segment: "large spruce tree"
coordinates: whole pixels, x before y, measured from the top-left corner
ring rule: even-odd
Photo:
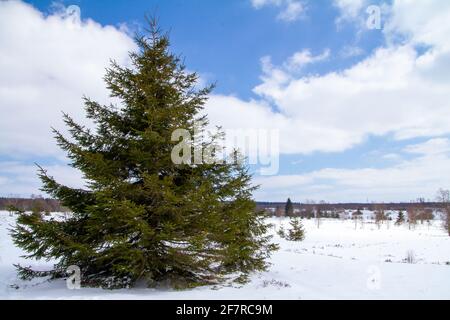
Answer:
[[[120,98],[120,106],[105,106],[85,97],[86,116],[95,123],[95,131],[78,124],[68,115],[63,115],[71,137],[67,138],[55,130],[57,144],[68,153],[72,165],[83,173],[86,180],[86,190],[75,189],[58,183],[44,169],[40,169],[40,177],[43,183],[42,190],[59,200],[71,213],[65,218],[45,217],[39,210],[31,213],[18,211],[17,225],[12,231],[13,242],[28,253],[27,257],[35,259],[53,259],[57,262],[51,271],[36,271],[29,267],[17,265],[21,276],[28,279],[39,276],[64,277],[67,268],[72,265],[80,266],[82,284],[86,286],[98,286],[110,288],[130,287],[138,281],[145,281],[150,286],[164,282],[177,288],[216,283],[230,279],[245,280],[250,272],[267,269],[267,259],[276,246],[270,243],[263,214],[256,211],[252,193],[255,189],[245,166],[240,161],[206,164],[174,164],[171,158],[172,149],[178,142],[171,139],[172,131],[181,128],[193,133],[195,120],[207,120],[199,114],[212,88],[196,89],[197,77],[196,73],[188,73],[179,57],[170,52],[168,37],[152,22],[147,34],[136,38],[139,51],[130,54],[132,66],[124,68],[113,62],[107,71],[105,81],[112,97]],[[202,141],[202,148],[214,144],[217,136],[208,142]],[[202,121],[200,130],[205,131],[206,122]]]

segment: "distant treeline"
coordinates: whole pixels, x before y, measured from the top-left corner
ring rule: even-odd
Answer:
[[[21,210],[30,211],[35,210],[53,212],[63,212],[68,210],[60,205],[59,201],[53,199],[37,197],[35,198],[0,198],[0,210],[8,210],[8,208],[12,206]]]
[[[377,210],[381,207],[385,210],[401,210],[405,211],[412,207],[417,208],[423,209],[428,208],[433,208],[437,209],[442,208],[442,204],[434,202],[410,202],[406,203],[293,203],[293,209],[306,210],[312,210],[320,208],[320,210],[330,211],[335,210],[361,210],[365,209],[373,211]],[[257,208],[263,210],[271,208],[285,208],[286,202],[257,202]]]
[[[313,210],[318,208],[329,211],[336,210],[360,210],[365,209],[374,211],[382,206],[384,210],[407,210],[412,207],[419,208],[441,208],[443,204],[431,202],[421,202],[417,203],[337,203],[313,203],[293,203],[293,208],[301,210]],[[8,198],[4,197],[0,199],[0,210],[6,210],[11,206],[15,207],[22,210],[29,211],[36,209],[41,211],[56,212],[69,211],[61,205],[58,200],[47,198],[38,197],[34,198]],[[280,202],[257,202],[257,208],[263,210],[271,208],[275,209],[280,208],[284,209],[286,203]]]

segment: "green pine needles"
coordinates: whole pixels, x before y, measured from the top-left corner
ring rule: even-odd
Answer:
[[[68,115],[64,113],[64,119],[70,133],[69,139],[54,129],[58,145],[66,151],[73,167],[80,170],[87,182],[86,190],[74,189],[58,183],[41,168],[39,175],[43,184],[42,190],[53,196],[72,212],[64,218],[48,216],[38,210],[31,213],[16,210],[18,214],[17,224],[11,232],[15,244],[26,251],[28,258],[56,260],[53,270],[44,272],[17,265],[19,273],[25,279],[44,276],[55,278],[65,277],[67,268],[73,265],[80,267],[82,285],[110,288],[125,288],[144,280],[150,287],[162,282],[177,288],[219,283],[228,279],[245,281],[251,272],[266,270],[268,256],[278,247],[271,243],[263,213],[257,211],[251,194],[255,190],[246,167],[240,161],[208,164],[173,164],[171,152],[176,143],[171,140],[171,133],[179,127],[193,132],[195,122],[201,120],[203,131],[207,123],[200,113],[212,88],[196,89],[197,75],[186,71],[179,57],[169,52],[169,40],[152,21],[147,35],[135,38],[139,51],[130,54],[132,67],[122,67],[113,62],[106,74],[105,81],[112,97],[120,98],[121,106],[104,106],[85,97],[84,107],[88,118],[94,121],[97,129],[91,130],[78,124]],[[204,145],[215,143],[214,139]]]
[[[397,220],[396,220],[395,224],[398,225],[402,225],[405,221],[405,216],[403,211],[401,209],[398,214]]]
[[[290,223],[291,227],[288,231],[288,233],[286,237],[287,240],[292,241],[303,241],[305,238],[305,232],[301,219],[298,217],[294,217],[290,219]]]

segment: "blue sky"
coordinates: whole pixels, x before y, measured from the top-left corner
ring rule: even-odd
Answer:
[[[104,25],[119,25],[126,23],[132,31],[140,31],[145,24],[144,15],[156,13],[159,18],[162,29],[169,31],[174,52],[181,54],[185,57],[187,66],[203,75],[209,81],[217,81],[216,93],[235,94],[242,98],[254,97],[252,90],[259,82],[261,66],[259,60],[263,56],[270,55],[275,63],[281,63],[294,52],[307,48],[317,53],[327,47],[335,53],[356,41],[366,52],[359,57],[335,58],[305,70],[312,73],[323,73],[333,70],[344,69],[362,58],[383,42],[380,31],[368,32],[358,40],[358,28],[351,24],[343,24],[338,30],[335,20],[339,13],[339,9],[331,5],[329,0],[309,1],[307,8],[308,16],[289,22],[275,19],[279,8],[273,5],[256,10],[250,1],[240,0],[218,1],[196,0],[191,1],[175,0],[166,1],[144,0],[134,0],[132,6],[127,0],[104,1],[100,0],[78,1],[59,1],[64,5],[78,5],[81,9],[82,18],[90,18]],[[43,12],[51,13],[55,2],[50,0],[43,1],[27,1]]]
[[[450,9],[437,6],[436,0],[414,8],[406,1],[330,0],[310,1],[306,0],[148,1],[121,1],[84,0],[61,1],[35,0],[0,6],[0,13],[14,15],[16,19],[4,20],[4,31],[0,33],[0,53],[7,57],[23,54],[33,70],[16,76],[19,83],[30,83],[31,93],[58,92],[47,107],[48,117],[40,115],[30,119],[30,138],[15,133],[11,124],[32,111],[29,101],[18,102],[8,122],[3,127],[0,138],[9,142],[0,147],[0,195],[39,193],[36,179],[24,176],[32,174],[34,161],[54,169],[70,182],[76,183],[76,176],[63,170],[67,160],[49,145],[53,143],[43,131],[58,124],[59,110],[70,111],[82,120],[82,113],[76,97],[86,94],[101,100],[105,98],[97,80],[89,87],[77,78],[90,80],[98,76],[107,56],[125,60],[126,50],[134,48],[127,37],[145,24],[144,15],[156,13],[164,30],[170,31],[173,51],[183,55],[188,69],[199,73],[203,81],[218,83],[207,109],[213,122],[233,127],[276,128],[281,130],[281,149],[279,173],[271,177],[260,176],[254,165],[255,182],[261,183],[261,190],[254,195],[259,200],[284,201],[288,196],[299,202],[308,199],[344,202],[349,201],[406,201],[420,197],[432,198],[439,187],[448,187],[450,179],[447,172],[450,125],[443,119],[450,114],[447,102],[450,80],[441,72],[449,66],[449,42],[445,36],[446,29],[438,31],[433,28]],[[36,43],[36,56],[27,56],[26,50],[11,39],[31,39],[38,28],[42,28],[42,41]],[[382,29],[367,29],[367,9],[371,4],[380,7]],[[70,49],[66,62],[56,58],[54,71],[43,71],[53,56]],[[0,78],[0,88],[13,92],[26,89]],[[72,4],[79,7],[81,15],[73,20],[65,12]],[[0,109],[12,98],[0,90]],[[96,63],[96,70],[82,74],[83,66],[91,66]],[[44,87],[38,79],[43,76],[53,79]],[[235,104],[234,112],[214,108]],[[65,107],[62,92],[74,99]],[[98,54],[92,46],[95,42],[104,49]],[[29,14],[35,26],[25,21],[18,25]],[[79,64],[78,68],[70,69],[69,64]],[[65,37],[72,39],[70,45],[64,42]],[[0,64],[6,75],[8,66]],[[407,9],[414,12],[405,16]],[[69,82],[64,76],[74,77]],[[64,68],[55,68],[59,62]],[[420,30],[436,30],[427,33]]]

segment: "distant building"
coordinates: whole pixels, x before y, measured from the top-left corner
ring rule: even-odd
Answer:
[[[351,217],[351,212],[348,210],[338,210],[338,214],[340,219],[350,219]]]

